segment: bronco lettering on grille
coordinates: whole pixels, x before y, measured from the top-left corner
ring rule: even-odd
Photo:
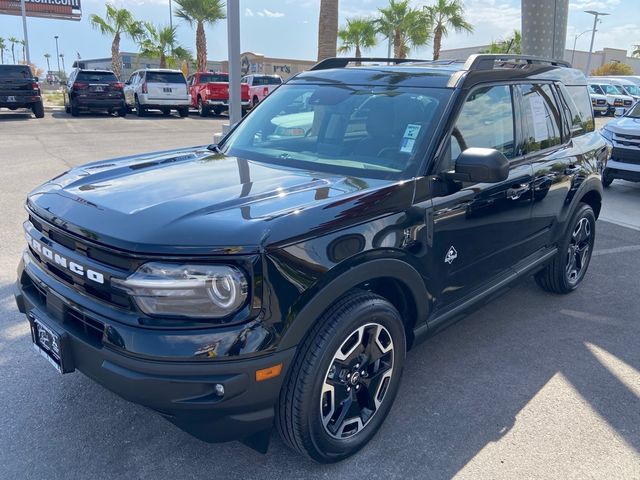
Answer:
[[[33,250],[54,264],[79,276],[83,276],[92,281],[99,284],[104,284],[104,276],[103,274],[68,259],[59,254],[41,242],[35,239],[29,234],[25,232],[25,237],[27,242]]]

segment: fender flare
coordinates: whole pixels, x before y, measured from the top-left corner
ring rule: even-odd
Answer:
[[[324,312],[339,298],[351,289],[364,282],[378,278],[389,277],[399,281],[408,289],[413,298],[416,308],[415,327],[425,322],[429,311],[428,303],[430,296],[422,277],[414,267],[405,261],[393,258],[384,258],[369,260],[350,268],[326,284],[306,302],[294,316],[289,326],[283,334],[278,349],[282,350],[297,346],[304,338]]]

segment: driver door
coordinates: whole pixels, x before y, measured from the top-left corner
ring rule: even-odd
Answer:
[[[466,299],[489,284],[512,272],[511,267],[532,252],[525,227],[530,220],[533,174],[531,164],[522,156],[519,138],[517,91],[510,85],[480,86],[469,93],[452,129],[448,142],[436,171],[438,175],[434,181],[432,195],[432,250],[427,255],[433,260],[430,270],[436,285],[436,308],[441,309]],[[511,163],[508,180],[497,183],[471,183],[447,179],[445,172],[455,170],[455,160],[461,152],[471,147],[492,148],[501,151]]]

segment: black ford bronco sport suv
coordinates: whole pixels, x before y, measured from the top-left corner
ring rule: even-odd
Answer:
[[[24,224],[28,246],[19,265],[16,297],[20,311],[28,315],[35,347],[62,373],[78,370],[128,400],[145,405],[201,440],[216,442],[238,439],[264,452],[274,424],[287,445],[322,463],[341,460],[362,448],[381,426],[397,394],[407,350],[517,279],[534,274],[542,289],[563,294],[577,288],[588,269],[602,196],[601,174],[609,151],[595,128],[584,74],[561,62],[529,57],[477,55],[463,61],[358,60],[361,66],[347,67],[355,59],[328,59],[280,86],[217,144],[97,162],[70,170],[31,192],[27,201],[28,220]]]

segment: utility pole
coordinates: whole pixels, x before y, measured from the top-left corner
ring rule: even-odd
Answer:
[[[21,0],[21,11],[23,27],[23,39],[25,43],[26,62],[30,65],[30,55],[28,37],[27,29],[26,12],[25,0]]]
[[[592,56],[593,47],[597,24],[599,16],[603,16],[610,15],[607,13],[599,12],[590,10],[584,12],[589,14],[594,15],[594,21],[592,34],[589,52],[588,56],[587,65],[585,73],[587,76],[590,75],[590,71]]]
[[[56,35],[57,36],[54,36],[56,47],[57,68],[58,74],[59,76],[61,71],[60,66],[60,58],[58,46],[58,38],[60,38]]]
[[[573,51],[572,49],[571,63],[573,67],[575,53],[576,49],[577,39],[579,38],[586,33],[593,31],[591,29],[589,30],[583,31],[583,32],[575,36],[574,40]]]
[[[172,17],[172,0],[169,0],[169,12],[170,28],[173,28]]]
[[[227,7],[228,52],[229,64],[229,120],[231,128],[240,121],[242,117],[241,94],[241,90],[240,35],[240,13],[239,0],[227,0]]]

